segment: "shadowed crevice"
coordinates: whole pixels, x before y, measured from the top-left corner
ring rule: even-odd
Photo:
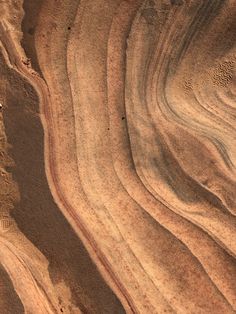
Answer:
[[[31,86],[14,72],[6,68],[1,61],[0,68],[8,83],[8,87],[6,93],[6,107],[3,113],[6,132],[8,142],[11,146],[9,153],[16,165],[13,169],[7,169],[13,172],[13,176],[19,187],[21,197],[21,201],[16,205],[12,215],[15,219],[20,229],[26,236],[45,256],[49,262],[49,269],[50,275],[54,284],[63,281],[71,289],[73,303],[82,309],[83,313],[124,313],[124,310],[120,302],[112,291],[105,282],[92,261],[85,248],[56,205],[51,195],[46,178],[44,164],[43,137],[43,129],[38,114],[38,98],[35,92]]]
[[[21,44],[25,51],[26,55],[30,58],[32,67],[39,73],[41,74],[41,71],[38,62],[37,55],[35,47],[35,31],[38,21],[39,14],[43,1],[41,0],[33,1],[29,0],[31,1],[23,1],[23,7],[25,14],[21,24],[23,35],[21,42]]]
[[[12,283],[7,273],[4,268],[0,265],[0,313],[3,314],[23,314],[24,312],[24,308],[18,296],[15,291]]]

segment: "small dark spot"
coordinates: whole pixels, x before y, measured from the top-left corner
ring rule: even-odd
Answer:
[[[153,0],[149,0],[148,3],[148,5],[152,7],[155,6],[155,2]]]
[[[205,186],[207,186],[209,181],[206,179],[202,181],[202,184]]]
[[[71,27],[68,27],[68,30],[71,30]]]
[[[182,5],[183,4],[183,0],[172,0],[170,1],[172,5]]]
[[[122,119],[123,120],[126,118],[123,116]]]
[[[153,25],[157,23],[158,16],[157,15],[157,11],[153,8],[146,8],[148,9],[144,9],[141,14],[144,19],[146,20],[147,24]]]
[[[5,166],[5,168],[6,172],[11,173],[13,172],[14,168],[13,166]]]
[[[23,59],[22,62],[24,64],[27,66],[30,66],[31,61],[30,58],[25,58],[27,59]]]
[[[64,312],[62,308],[59,310],[63,313]]]
[[[110,128],[106,129],[109,130],[110,130]]]
[[[34,35],[35,29],[33,27],[28,29],[28,33],[31,35]]]

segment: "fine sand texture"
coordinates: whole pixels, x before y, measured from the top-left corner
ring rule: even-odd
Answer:
[[[0,314],[164,314],[236,314],[236,0],[0,0]]]

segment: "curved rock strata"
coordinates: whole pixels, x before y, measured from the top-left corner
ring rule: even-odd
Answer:
[[[236,62],[235,39],[236,7],[234,1],[226,0],[146,0],[64,0],[16,1],[6,0],[2,2],[3,11],[0,25],[2,60],[1,67],[3,75],[1,89],[3,146],[2,151],[3,185],[12,188],[2,193],[0,200],[3,204],[0,235],[1,244],[0,261],[12,282],[15,292],[13,304],[28,313],[217,313],[236,313],[235,255],[236,207],[235,194],[236,190],[235,75]]]

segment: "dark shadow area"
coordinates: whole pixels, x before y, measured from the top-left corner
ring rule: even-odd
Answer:
[[[43,129],[38,114],[38,97],[31,85],[30,85],[15,72],[7,68],[0,57],[0,65],[1,73],[8,83],[6,95],[7,99],[3,113],[6,132],[8,143],[12,146],[9,150],[9,155],[14,159],[16,166],[10,170],[13,174],[14,179],[18,184],[20,192],[21,198],[20,202],[16,205],[12,214],[16,221],[20,229],[33,244],[43,253],[50,263],[49,267],[50,275],[55,284],[63,280],[70,289],[72,293],[72,300],[75,305],[79,306],[84,313],[103,313],[116,314],[125,312],[119,300],[105,282],[87,252],[84,246],[60,211],[52,198],[45,174],[44,162]]]
[[[38,21],[39,12],[43,2],[42,0],[37,0],[35,1],[23,1],[23,7],[25,14],[21,25],[24,36],[22,38],[21,43],[23,48],[24,48],[26,55],[30,57],[31,62],[32,66],[37,72],[41,74],[41,71],[38,63],[37,56],[35,48],[35,31]]]
[[[4,268],[0,265],[0,313],[3,314],[23,314],[24,312],[24,308],[18,296],[15,291],[11,281],[7,273]]]

